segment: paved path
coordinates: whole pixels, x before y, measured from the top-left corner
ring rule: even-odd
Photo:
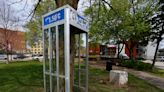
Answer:
[[[164,90],[164,78],[161,78],[157,76],[152,75],[148,73],[142,71],[138,71],[131,69],[126,69],[128,68],[114,66],[113,69],[119,70],[123,70],[128,72],[129,73],[133,74],[133,75],[146,81],[152,85],[153,85],[159,88]],[[94,64],[92,65],[91,66],[91,67],[100,68],[101,69],[105,69],[105,66],[103,65],[98,65]]]
[[[156,61],[155,63],[155,67],[160,69],[164,69],[164,60],[163,62],[159,61]],[[152,63],[152,61],[150,60],[145,60],[142,62],[147,63],[153,64]]]
[[[126,71],[132,74],[137,77],[142,79],[155,86],[159,88],[164,90],[164,78],[161,78],[157,76],[152,75],[142,71],[138,71],[130,69],[125,69]]]

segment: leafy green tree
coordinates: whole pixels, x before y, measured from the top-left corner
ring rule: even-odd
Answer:
[[[37,41],[42,40],[42,16],[47,13],[55,9],[56,8],[54,0],[43,0],[38,6],[33,16],[32,15],[32,19],[27,23],[25,27],[29,29],[27,30],[26,34],[26,38],[30,45],[31,46],[35,44],[35,42],[39,42]]]
[[[144,43],[146,44],[148,41],[150,33],[149,34],[150,28],[149,24],[147,21],[148,17],[153,13],[152,8],[150,8],[152,5],[150,1],[149,4],[148,3],[144,9],[143,7],[143,9],[139,7],[139,4],[141,4],[144,2],[135,2],[134,4],[133,0],[130,2],[127,0],[111,0],[110,3],[106,2],[98,2],[100,3],[95,2],[92,7],[88,8],[85,12],[85,14],[93,18],[91,24],[90,30],[90,34],[91,40],[95,40],[96,41],[98,40],[103,41],[107,41],[112,38],[117,39],[115,40],[119,43],[121,42],[127,45],[129,53],[130,53],[130,58],[134,57],[132,56],[133,48],[139,44]],[[110,8],[107,8],[106,5],[109,5]],[[92,17],[90,13],[94,13]],[[129,43],[131,44],[127,44],[127,40]]]

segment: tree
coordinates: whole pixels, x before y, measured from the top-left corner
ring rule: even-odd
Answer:
[[[164,34],[164,4],[163,6],[164,2],[163,0],[160,0],[158,4],[156,5],[159,6],[158,9],[159,11],[154,14],[155,15],[150,18],[151,26],[152,30],[151,31],[151,35],[150,36],[153,41],[156,41],[157,44],[154,57],[152,65],[152,69],[153,68],[156,60],[157,53],[159,46],[160,43],[163,38],[162,37]]]
[[[115,40],[119,43],[122,42],[122,43],[127,45],[128,50],[130,54],[130,58],[132,59],[133,55],[132,53],[135,46],[142,43],[148,42],[149,30],[149,23],[146,21],[148,18],[152,13],[153,12],[151,7],[152,5],[151,1],[147,4],[145,8],[141,9],[138,4],[142,4],[142,2],[138,2],[134,3],[135,2],[130,2],[127,0],[111,0],[110,3],[106,2],[100,2],[101,0],[99,2],[95,2],[92,6],[93,7],[89,8],[85,11],[87,15],[90,15],[91,12],[93,16],[92,15],[93,20],[92,21],[90,31],[90,35],[91,39],[96,40],[107,41],[111,39],[112,38],[117,39]],[[128,40],[130,44],[126,44]],[[107,4],[109,7],[111,8],[107,8]]]
[[[55,0],[57,7],[60,7],[64,5],[68,4],[74,8],[75,9],[77,9],[78,4],[79,0]]]
[[[25,26],[27,28],[26,35],[26,39],[28,42],[30,46],[32,46],[37,42],[41,40],[42,40],[42,15],[43,15],[55,9],[56,7],[54,1],[55,0],[45,0],[39,3],[41,4],[38,5],[36,10],[32,18]]]
[[[10,63],[9,62],[9,54],[11,47],[12,49],[11,45],[11,41],[12,37],[11,39],[12,34],[9,29],[14,28],[18,25],[19,19],[20,18],[15,15],[15,11],[14,10],[10,4],[6,4],[8,3],[4,1],[2,1],[2,4],[0,8],[0,25],[3,29],[2,33],[3,37],[4,38],[0,38],[4,40],[0,43],[0,44],[4,49],[5,52],[7,56],[7,59],[6,64]]]

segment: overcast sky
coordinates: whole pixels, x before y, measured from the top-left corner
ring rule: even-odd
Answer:
[[[14,14],[12,15],[15,15],[21,19],[19,20],[21,20],[19,24],[20,24],[18,28],[20,31],[24,31],[24,28],[23,30],[22,25],[24,25],[30,18],[31,17],[26,17],[32,12],[30,11],[34,8],[34,4],[39,0],[0,0],[1,4],[0,2],[0,8],[3,7],[3,3],[1,2],[4,2],[6,4],[11,5],[12,9],[14,10]],[[89,4],[88,0],[80,0],[78,6],[79,6],[78,8],[78,12],[82,14],[83,14],[83,10],[88,6],[89,6]]]
[[[22,27],[25,23],[28,19],[29,20],[29,18],[27,18],[27,17],[32,9],[33,7],[34,2],[32,2],[36,0],[0,0],[0,8],[2,11],[4,6],[7,6],[5,7],[10,6],[10,10],[12,11],[10,15],[11,16],[16,16],[14,17],[19,18],[20,22],[19,21],[18,25],[16,29],[21,30],[19,31],[24,31],[23,27]],[[14,29],[16,28],[11,28]]]

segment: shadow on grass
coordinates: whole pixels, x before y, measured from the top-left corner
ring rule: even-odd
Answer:
[[[25,86],[38,86],[39,87],[44,85],[40,85],[43,83],[39,84],[33,84],[22,81],[18,76],[13,76],[14,80],[20,85]]]
[[[0,75],[1,73],[0,80],[0,92],[21,92],[23,90],[28,90],[26,89],[30,90],[26,92],[40,92],[38,91],[33,91],[35,90],[43,88],[43,74],[42,63],[38,62],[18,62],[16,63],[11,63],[7,65],[5,64],[0,64]],[[13,91],[14,90],[16,91]]]

